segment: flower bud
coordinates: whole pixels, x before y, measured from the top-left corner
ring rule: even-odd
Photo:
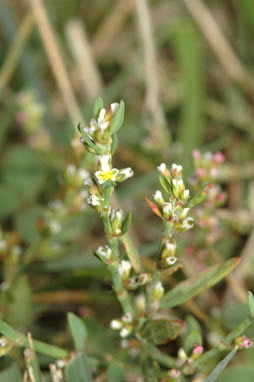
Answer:
[[[165,258],[174,256],[176,251],[176,243],[174,239],[172,237],[171,239],[166,241],[164,245],[164,247],[162,251],[162,258]]]
[[[164,293],[164,288],[161,282],[162,281],[158,281],[155,285],[152,293],[152,299],[156,301],[157,300],[159,300],[163,297]]]
[[[159,207],[163,207],[161,206],[165,203],[162,195],[161,191],[157,190],[154,195],[154,199],[156,203]]]
[[[178,224],[177,223],[177,228],[182,231],[186,231],[192,228],[193,228],[194,224],[194,219],[191,217],[187,217]]]
[[[170,376],[175,379],[179,377],[181,374],[181,372],[177,369],[172,369],[170,372]]]
[[[177,258],[173,256],[168,256],[170,257],[165,258],[165,263],[166,261],[167,265],[171,266],[175,264],[176,263],[178,259]]]
[[[129,167],[127,168],[123,169],[122,168],[119,172],[116,178],[116,181],[120,183],[126,180],[134,175],[134,174],[133,170]]]
[[[112,231],[113,235],[117,236],[121,235],[121,230],[123,218],[123,210],[119,209],[117,210],[111,210],[110,217],[111,224],[112,228]]]
[[[105,261],[109,261],[111,259],[112,255],[112,251],[106,244],[105,247],[100,246],[96,251],[95,253],[96,253],[101,260],[105,262]]]
[[[171,169],[171,173],[173,178],[177,177],[181,177],[182,173],[182,166],[180,165],[178,165],[174,163],[173,165],[172,163]]]
[[[183,192],[184,192],[185,188],[184,184],[182,179],[173,179],[172,182],[172,186],[174,195],[175,195],[178,199]]]
[[[115,319],[110,322],[110,327],[114,330],[120,330],[123,326],[123,324],[121,320]]]
[[[128,312],[126,313],[122,316],[122,321],[125,323],[131,323],[133,320],[132,313]]]
[[[148,283],[149,281],[150,283],[151,278],[151,274],[147,273],[141,273],[138,277],[138,281],[139,285],[144,285]]]
[[[169,202],[170,203],[164,203],[162,207],[163,217],[166,219],[168,219],[173,216],[174,209],[173,208],[173,204]]]
[[[118,270],[120,274],[122,279],[125,280],[127,280],[130,274],[131,268],[131,264],[130,262],[126,260],[122,260],[118,266]]]
[[[120,336],[123,338],[127,337],[132,331],[133,329],[131,325],[127,325],[123,327],[120,332]]]
[[[87,197],[87,200],[88,204],[89,204],[94,207],[98,207],[102,206],[102,202],[105,200],[103,198],[97,195],[92,194],[88,199]]]
[[[181,200],[186,201],[188,200],[190,193],[188,189],[186,189],[181,193],[180,198]]]

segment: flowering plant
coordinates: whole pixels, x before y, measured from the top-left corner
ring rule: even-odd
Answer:
[[[194,176],[190,180],[191,190],[186,187],[182,166],[174,163],[170,167],[163,163],[158,166],[158,172],[161,189],[154,191],[153,200],[147,197],[146,201],[151,210],[161,219],[162,231],[156,259],[148,265],[140,256],[132,241],[129,231],[131,224],[132,216],[130,212],[126,213],[119,207],[113,193],[118,184],[126,181],[135,174],[130,167],[119,169],[113,166],[113,158],[117,145],[117,132],[124,122],[124,102],[112,103],[108,111],[104,107],[102,99],[97,98],[94,108],[94,117],[88,126],[78,125],[81,141],[89,153],[93,154],[97,160],[97,169],[90,175],[84,168],[78,168],[72,164],[67,167],[65,178],[68,190],[64,206],[59,202],[52,204],[46,215],[46,234],[58,234],[61,230],[61,223],[72,209],[85,210],[83,198],[98,213],[103,222],[107,243],[99,246],[93,253],[103,263],[109,272],[115,294],[121,306],[122,312],[111,320],[109,326],[120,338],[121,353],[117,361],[117,354],[108,356],[103,360],[85,352],[85,345],[88,331],[82,319],[72,313],[68,313],[68,322],[76,353],[71,354],[63,349],[33,340],[30,334],[26,337],[13,329],[3,321],[0,321],[0,332],[4,335],[0,340],[0,350],[2,355],[8,354],[14,347],[26,347],[25,356],[26,366],[25,381],[40,382],[41,378],[36,352],[55,358],[57,361],[51,364],[50,371],[54,382],[75,382],[84,381],[91,382],[103,367],[108,364],[107,378],[108,382],[119,381],[134,381],[169,382],[175,381],[182,382],[214,382],[239,349],[246,349],[253,345],[252,340],[245,335],[245,331],[254,320],[254,297],[249,291],[249,317],[228,334],[222,335],[215,322],[209,322],[201,309],[192,299],[227,276],[239,264],[239,259],[235,258],[209,266],[205,264],[201,272],[193,277],[188,277],[178,242],[178,236],[190,230],[196,225],[200,228],[210,229],[214,227],[212,218],[215,207],[224,201],[225,195],[219,187],[212,184],[224,159],[221,153],[201,155],[197,150],[193,153],[196,169]],[[212,346],[205,342],[200,324],[194,315],[202,319],[203,323],[219,340]],[[189,309],[193,315],[188,315],[184,321],[178,318],[177,309],[172,309],[180,306]],[[0,252],[7,248],[4,234],[0,233]],[[133,378],[123,365],[128,363],[135,369]],[[172,352],[170,346],[176,340],[178,351]],[[194,209],[203,201],[203,208]],[[42,230],[45,234],[45,227],[42,223]]]

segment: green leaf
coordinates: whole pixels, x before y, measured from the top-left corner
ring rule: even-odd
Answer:
[[[228,275],[239,264],[240,258],[233,258],[223,264],[220,264],[213,266],[202,272],[196,277],[190,279],[179,283],[178,285],[165,294],[161,301],[161,308],[171,308],[179,305],[185,303],[220,281]]]
[[[112,119],[111,125],[110,128],[110,135],[111,135],[117,132],[121,127],[123,123],[124,119],[125,106],[123,100],[121,100],[119,107],[116,112]]]
[[[121,234],[122,236],[126,234],[128,231],[131,224],[132,216],[131,212],[128,212],[128,213],[125,218],[122,224]]]
[[[223,326],[224,327],[228,330],[233,330],[242,322],[249,316],[249,308],[248,303],[240,302],[233,302],[229,300],[228,303],[226,300],[226,304],[222,309],[222,313],[221,322]],[[251,338],[254,334],[254,325],[251,325],[243,334]]]
[[[82,127],[82,124],[80,123],[78,123],[77,127],[83,138],[86,144],[90,147],[96,151],[96,146],[89,137],[87,133],[86,133]]]
[[[15,227],[17,231],[22,237],[25,240],[29,243],[33,243],[37,242],[40,238],[40,236],[36,225],[39,218],[43,217],[44,210],[41,206],[35,205],[25,210],[20,212],[16,217],[15,222]]]
[[[8,322],[15,327],[23,327],[29,324],[33,317],[33,310],[32,293],[30,285],[27,276],[19,276],[14,282],[11,287],[7,292],[6,311],[5,317]]]
[[[22,378],[21,372],[17,363],[15,362],[13,362],[10,367],[0,372],[0,381],[3,382],[22,382],[23,379]]]
[[[192,208],[203,201],[206,197],[206,190],[209,184],[208,181],[201,186],[200,190],[193,195],[188,202],[187,205],[188,208]]]
[[[99,112],[102,107],[103,109],[104,104],[103,99],[101,97],[97,97],[95,100],[94,105],[94,116],[97,117]]]
[[[117,135],[118,134],[114,133],[112,135],[112,139],[111,152],[113,156],[115,152],[117,147]]]
[[[65,372],[66,382],[92,382],[92,375],[86,359],[85,355],[81,353],[78,353],[76,357],[68,364],[65,370]]]
[[[193,330],[197,331],[201,334],[202,333],[201,328],[198,322],[195,317],[191,316],[193,315],[188,315],[186,319],[186,325],[189,332]]]
[[[15,205],[20,206],[26,202],[31,202],[37,195],[43,186],[46,179],[47,170],[41,154],[38,152],[30,148],[23,145],[19,145],[9,149],[9,150],[3,162],[2,177],[3,187],[13,195],[11,197],[16,199],[14,201]],[[2,199],[1,204],[3,203],[3,208],[5,209],[4,202]],[[3,196],[8,200],[7,194]],[[2,209],[2,205],[0,209]]]
[[[51,345],[48,344],[37,340],[33,340],[33,344],[35,351],[36,351],[42,354],[50,356],[50,357],[58,359],[59,358],[67,358],[69,353],[65,350],[59,347]],[[10,340],[14,342],[19,346],[24,347],[28,347],[29,345],[27,338],[22,334],[15,330],[10,326],[6,323],[4,321],[0,320],[0,333],[2,334]]]
[[[84,347],[85,341],[87,337],[87,331],[84,323],[82,319],[79,318],[79,317],[72,313],[67,313],[68,324],[73,340],[76,351],[83,350],[84,350]]]
[[[254,297],[252,292],[250,290],[248,293],[248,301],[250,313],[250,315],[253,319],[254,317]]]
[[[159,180],[161,185],[167,194],[171,194],[172,193],[170,180],[166,177],[162,175],[159,175]]]
[[[112,361],[107,369],[107,373],[106,371],[107,377],[107,382],[120,382],[125,380],[125,371],[123,366],[120,362],[116,361]]]
[[[235,355],[238,350],[238,349],[236,346],[235,348],[231,350],[229,354],[220,362],[206,379],[205,381],[208,382],[216,382],[218,377],[222,372]],[[242,380],[242,379],[243,378],[239,379]]]
[[[160,345],[165,344],[173,340],[178,337],[181,332],[183,328],[184,322],[177,320],[161,319],[157,319],[149,322],[143,328],[140,333],[142,337],[156,345]]]
[[[195,147],[199,147],[202,143],[205,132],[204,117],[205,86],[204,85],[204,65],[203,48],[200,33],[191,21],[187,21],[176,25],[174,29],[173,38],[174,45],[181,72],[180,76],[183,93],[183,99],[181,103],[181,112],[180,125],[177,132],[177,141],[183,145],[185,154],[186,154],[183,159],[185,165],[184,168],[189,166],[188,155]]]
[[[193,330],[185,337],[184,342],[184,349],[187,354],[190,354],[195,345],[198,345],[196,344],[202,345],[202,337],[199,331]]]

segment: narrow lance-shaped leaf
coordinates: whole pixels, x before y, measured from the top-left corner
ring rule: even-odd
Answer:
[[[201,203],[206,197],[207,192],[207,188],[211,187],[212,185],[207,182],[206,183],[202,185],[199,191],[192,196],[187,204],[188,209],[189,208],[192,208],[197,205]]]
[[[171,308],[177,306],[186,302],[190,300],[204,291],[217,283],[224,278],[239,264],[240,258],[235,258],[230,260],[223,264],[219,264],[211,267],[204,271],[200,273],[198,277],[192,278],[188,280],[181,282],[175,287],[165,294],[161,301],[161,307],[166,308]]]
[[[94,116],[97,117],[99,112],[102,107],[103,109],[104,104],[103,99],[101,97],[97,97],[95,100],[94,105]]]
[[[195,345],[202,345],[202,337],[199,331],[193,330],[188,333],[189,334],[185,337],[184,342],[184,349],[187,354],[190,354]]]
[[[112,135],[112,139],[111,152],[113,156],[115,152],[117,147],[117,135],[118,134],[114,133]]]
[[[83,128],[81,123],[78,123],[77,127],[83,138],[85,143],[90,147],[94,149],[96,152],[97,147],[96,146],[89,137],[87,133],[83,130],[85,129]]]
[[[220,362],[206,379],[205,381],[208,382],[216,382],[218,377],[222,372],[235,355],[238,349],[238,347],[233,348],[230,353]]]
[[[126,234],[128,231],[131,224],[132,215],[129,211],[125,218],[122,224],[122,227],[121,232],[122,236]]]
[[[123,101],[121,100],[119,107],[116,112],[112,119],[111,125],[110,128],[110,135],[114,134],[118,130],[120,129],[123,123],[124,119],[125,106]]]
[[[33,344],[35,351],[39,352],[39,353],[47,355],[57,359],[60,358],[67,358],[69,353],[66,350],[56,346],[50,345],[46,343],[37,340],[33,340]],[[7,337],[10,340],[14,342],[18,345],[22,347],[29,347],[29,345],[28,341],[24,335],[15,330],[6,323],[4,321],[0,320],[0,333]]]
[[[73,313],[68,313],[67,317],[68,323],[68,324],[72,337],[76,351],[83,350],[84,348],[85,341],[87,337],[87,331],[84,323],[82,319],[81,319]]]

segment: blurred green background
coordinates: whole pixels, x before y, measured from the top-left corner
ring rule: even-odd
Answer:
[[[96,213],[78,199],[76,192],[83,198],[81,190],[70,186],[66,173],[69,163],[94,172],[94,158],[86,153],[79,141],[75,125],[82,120],[88,123],[92,113],[93,102],[96,96],[102,96],[107,105],[123,99],[126,105],[126,117],[124,125],[119,134],[119,142],[114,164],[118,168],[132,166],[136,176],[116,189],[122,207],[133,211],[133,229],[138,248],[147,261],[155,254],[160,233],[160,225],[156,217],[152,216],[143,199],[152,194],[157,186],[156,166],[162,162],[183,164],[186,177],[192,173],[191,152],[196,148],[202,151],[222,151],[226,159],[220,180],[228,196],[226,204],[219,211],[224,232],[216,248],[222,258],[241,255],[243,259],[236,280],[246,292],[253,287],[254,211],[254,80],[254,4],[252,0],[155,0],[151,1],[117,0],[44,0],[0,0],[0,223],[1,299],[0,316],[18,329],[32,331],[37,338],[61,345],[68,343],[65,327],[66,311],[75,311],[86,318],[88,326],[93,334],[90,346],[95,353],[102,346],[98,333],[103,332],[111,319],[119,314],[120,309],[111,290],[107,270],[92,256],[92,251],[104,242],[103,229]],[[241,321],[239,303],[245,309],[246,301],[227,286],[217,292],[217,299],[202,305],[208,316],[217,302],[225,331]],[[104,339],[105,352],[114,351],[113,338]],[[101,328],[95,319],[99,318]]]

